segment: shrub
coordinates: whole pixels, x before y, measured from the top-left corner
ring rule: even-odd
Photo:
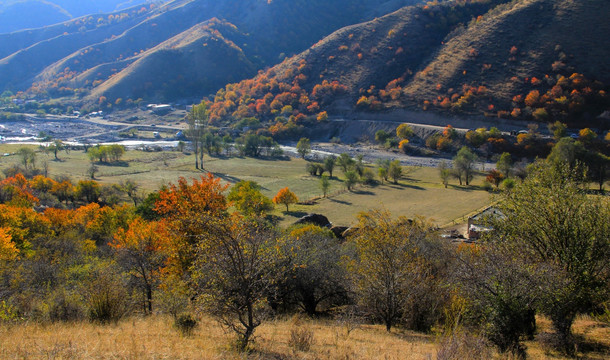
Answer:
[[[122,318],[128,311],[129,307],[129,297],[124,285],[118,275],[103,271],[97,277],[88,284],[85,296],[87,302],[89,313],[89,317],[91,321],[103,323],[116,322]]]
[[[296,325],[292,328],[290,332],[290,338],[288,344],[293,350],[300,351],[309,351],[311,347],[314,342],[314,334],[312,330],[308,328],[301,326]]]
[[[198,324],[197,320],[190,314],[185,313],[177,316],[174,320],[174,327],[184,336],[191,336],[194,330]]]
[[[48,305],[48,317],[51,322],[62,321],[75,321],[83,319],[85,314],[83,306],[79,299],[74,294],[67,294],[63,291],[59,291],[52,296]]]

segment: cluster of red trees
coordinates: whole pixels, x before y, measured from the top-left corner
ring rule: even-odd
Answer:
[[[280,133],[296,125],[301,125],[310,116],[314,116],[318,119],[325,119],[322,107],[333,101],[334,97],[347,91],[346,87],[338,82],[324,80],[309,89],[301,87],[308,78],[305,72],[307,65],[302,59],[297,68],[286,71],[283,76],[275,76],[274,70],[261,71],[257,77],[234,84],[230,84],[218,91],[210,107],[209,119],[211,123],[216,124],[242,118],[256,117],[261,120],[277,120],[271,125],[272,133]]]

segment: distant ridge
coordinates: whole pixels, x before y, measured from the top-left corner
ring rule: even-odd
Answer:
[[[301,107],[299,111],[310,117],[322,109],[339,116],[354,113],[378,113],[401,109],[439,112],[454,115],[485,115],[491,124],[499,117],[530,121],[564,121],[575,125],[584,124],[609,127],[596,117],[610,107],[607,93],[610,83],[610,24],[610,8],[604,0],[517,0],[512,1],[476,1],[408,7],[374,20],[340,29],[317,43],[311,48],[274,67],[251,81],[226,87],[237,92],[241,99],[249,97],[257,101],[263,97],[272,101],[278,94],[257,94],[251,90],[258,83],[279,82],[289,84],[296,80],[311,99],[321,81],[336,82],[345,90],[334,95],[333,102],[313,111]],[[236,107],[227,108],[216,102],[213,107],[227,115],[217,116],[230,123],[245,113]],[[275,115],[271,112],[257,112],[251,109],[246,114],[274,121]],[[293,109],[300,104],[292,102]]]
[[[137,97],[157,101],[167,101],[185,97],[198,98],[212,93],[227,83],[254,75],[258,69],[274,65],[285,57],[304,50],[322,37],[344,26],[370,19],[420,0],[390,0],[386,1],[362,0],[311,1],[277,0],[271,2],[264,0],[176,0],[163,5],[138,6],[109,14],[88,16],[44,28],[0,35],[0,90],[27,91],[32,95],[56,97],[79,97],[89,103],[97,102],[100,96],[113,100]],[[209,36],[224,44],[218,51],[231,59],[223,58],[201,49]],[[197,32],[212,18],[221,19],[213,34],[203,35]],[[170,68],[167,79],[160,76]],[[155,80],[140,74],[154,74]],[[201,69],[196,67],[197,61],[202,61]],[[183,39],[191,39],[187,46]],[[195,56],[189,61],[189,53]]]

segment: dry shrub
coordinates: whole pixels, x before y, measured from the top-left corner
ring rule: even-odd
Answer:
[[[197,320],[190,314],[182,314],[175,317],[174,323],[174,327],[184,336],[191,336],[194,330],[198,324]]]
[[[484,337],[468,333],[458,332],[442,338],[437,353],[436,360],[486,360],[492,358],[492,350],[490,345]]]
[[[292,327],[290,331],[290,338],[288,342],[289,347],[296,351],[301,351],[305,352],[310,350],[314,342],[314,335],[313,330],[308,327],[304,325],[302,319],[297,314],[292,320]]]
[[[289,342],[289,346],[293,349],[297,351],[309,351],[314,342],[314,335],[313,330],[305,327],[296,327],[291,329]]]
[[[124,285],[119,276],[111,271],[103,271],[98,273],[98,276],[89,283],[85,292],[85,297],[89,311],[89,317],[91,321],[103,323],[116,322],[122,318],[128,313],[130,306],[129,294],[127,292]]]

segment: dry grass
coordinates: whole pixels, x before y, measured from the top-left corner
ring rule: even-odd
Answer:
[[[289,320],[279,320],[267,323],[257,329],[253,351],[249,354],[236,353],[231,348],[232,337],[221,329],[215,322],[205,317],[192,336],[182,337],[172,326],[171,318],[156,317],[125,320],[116,325],[103,326],[86,323],[42,325],[30,324],[0,327],[0,358],[5,359],[242,359],[423,359],[435,353],[434,337],[412,333],[387,332],[378,326],[365,326],[348,334],[345,329],[332,322],[305,322],[302,326],[313,332],[315,338],[309,351],[295,351],[290,345],[290,336],[293,323]]]
[[[185,337],[172,327],[172,319],[162,316],[154,316],[149,318],[132,318],[113,325],[104,326],[88,323],[58,324],[44,325],[32,323],[0,327],[0,358],[7,359],[310,359],[434,359],[441,339],[435,336],[397,330],[387,333],[381,325],[363,325],[350,332],[342,325],[330,320],[299,320],[298,328],[312,332],[314,338],[308,351],[297,351],[291,344],[291,333],[295,328],[294,319],[284,319],[267,322],[257,329],[253,351],[248,354],[236,353],[231,347],[233,338],[209,318],[203,318],[192,336]],[[574,332],[581,340],[581,344],[589,344],[588,348],[579,350],[579,357],[585,359],[607,359],[610,354],[610,328],[587,318],[576,321]],[[543,349],[537,341],[526,342],[529,359],[568,359],[554,352]],[[539,319],[540,332],[549,331],[549,322],[545,319]],[[495,359],[508,359],[504,355],[493,354]],[[597,348],[593,349],[592,344],[596,344]]]

